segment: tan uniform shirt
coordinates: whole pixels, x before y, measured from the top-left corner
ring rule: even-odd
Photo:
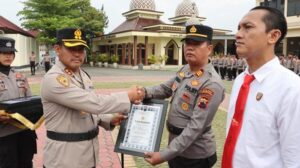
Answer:
[[[169,138],[169,146],[161,152],[161,155],[164,160],[169,160],[177,156],[181,156],[194,159],[206,158],[212,155],[216,152],[216,144],[212,130],[206,131],[206,129],[210,126],[219,105],[224,98],[224,88],[221,80],[211,64],[207,64],[203,71],[195,73],[190,72],[189,65],[184,66],[177,74],[177,76],[158,86],[146,88],[147,93],[146,98],[166,98],[172,96],[170,110],[168,114],[168,122],[174,126],[184,129],[179,136],[170,133]]]
[[[36,57],[35,54],[32,54],[30,57],[30,61],[33,62],[35,62]]]
[[[130,108],[130,102],[126,92],[116,93],[109,95],[97,95],[93,90],[93,86],[92,82],[85,72],[80,69],[80,72],[77,76],[67,69],[65,67],[59,60],[45,76],[42,82],[42,87],[41,92],[45,121],[46,130],[63,133],[80,133],[89,131],[97,127],[99,119],[101,119],[101,124],[108,130],[111,115],[102,115],[107,113],[128,112]],[[93,138],[95,139],[90,140],[75,142],[58,141],[46,138],[46,143],[44,147],[44,165],[48,168],[90,168],[95,166],[98,162],[98,137]]]
[[[13,99],[26,96],[31,96],[31,93],[28,82],[24,75],[20,73],[16,72],[12,69],[11,69],[8,76],[0,72],[0,101]],[[0,137],[2,137],[16,133],[22,131],[22,130],[16,127],[9,124],[5,124],[0,122]]]

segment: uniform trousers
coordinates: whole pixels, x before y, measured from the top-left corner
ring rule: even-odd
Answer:
[[[34,75],[35,75],[35,61],[30,61],[31,74]]]
[[[215,164],[217,160],[217,156],[216,153],[211,156],[207,158],[201,159],[192,159],[186,158],[179,156],[175,157],[175,158],[168,161],[168,164],[170,168],[210,168]]]
[[[25,130],[14,134],[2,137],[0,137],[0,168],[32,168],[33,166],[32,162],[33,156],[37,151],[36,143],[36,139],[37,137],[35,131]]]
[[[50,68],[50,62],[44,62],[45,66],[45,72],[49,72],[48,71]]]

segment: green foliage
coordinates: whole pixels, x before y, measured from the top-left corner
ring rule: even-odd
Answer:
[[[148,59],[147,57],[149,64],[153,64],[157,63],[158,57],[155,55],[150,55],[149,57],[148,55]]]
[[[103,9],[98,10],[91,6],[90,0],[63,0],[65,1],[57,0],[26,0],[23,2],[24,6],[23,10],[18,13],[19,16],[21,16],[22,24],[26,29],[38,30],[41,32],[38,36],[39,41],[45,44],[51,44],[55,43],[56,30],[59,29],[69,27],[79,27],[92,32],[95,34],[99,34],[99,32],[103,32],[103,28],[107,26],[107,17]]]
[[[114,63],[118,63],[119,61],[119,56],[114,54],[114,55],[111,56],[111,61]]]
[[[166,62],[168,60],[168,56],[166,55],[161,55],[159,56],[157,62],[158,60],[158,63],[162,64],[164,60]]]
[[[103,53],[99,55],[98,58],[98,62],[108,62],[109,60],[109,58],[107,54],[105,53]]]

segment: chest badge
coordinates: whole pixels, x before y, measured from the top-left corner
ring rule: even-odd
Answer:
[[[256,96],[256,100],[259,101],[260,101],[263,96],[263,93],[259,92],[258,92]]]
[[[183,78],[185,76],[184,72],[180,72],[179,75],[179,76]]]
[[[181,108],[185,111],[187,111],[189,107],[189,105],[188,104],[184,102],[183,104],[182,102]]]
[[[191,83],[192,86],[197,86],[201,83],[197,80],[192,80]]]
[[[69,87],[69,85],[70,83],[68,78],[63,75],[58,75],[60,76],[56,76],[58,77],[56,78],[59,83],[65,87]]]

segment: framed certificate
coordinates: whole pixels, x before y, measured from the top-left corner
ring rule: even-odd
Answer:
[[[128,116],[128,119],[122,122],[115,147],[115,152],[116,152],[143,157],[145,152],[150,152],[159,151],[160,144],[163,130],[164,126],[168,103],[166,100],[151,99],[143,102],[142,104],[136,105],[133,104],[131,107],[131,110]]]

